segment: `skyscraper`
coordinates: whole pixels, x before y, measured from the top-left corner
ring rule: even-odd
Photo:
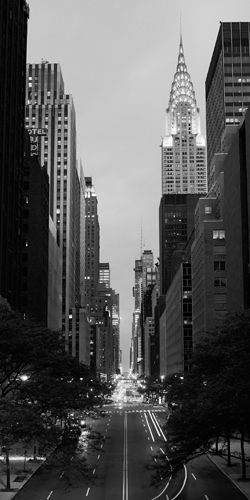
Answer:
[[[22,244],[22,219],[24,140],[25,94],[25,77],[27,34],[27,29],[29,14],[29,7],[25,0],[14,0],[10,2],[0,1],[0,52],[1,56],[0,73],[0,295],[8,301],[13,308],[20,308],[20,264]]]
[[[162,141],[162,195],[174,193],[206,193],[207,189],[206,162],[206,153],[205,138],[201,136],[200,121],[200,113],[196,101],[194,89],[185,61],[182,41],[181,37],[180,42],[177,68],[175,74],[170,93],[169,103],[166,112],[166,134]]]
[[[135,284],[133,288],[134,306],[133,321],[132,330],[131,353],[131,368],[132,372],[137,373],[138,344],[138,337],[140,334],[140,319],[142,296],[142,260],[138,258],[135,262],[134,273],[135,271]]]
[[[76,159],[76,122],[74,105],[72,95],[64,93],[64,85],[60,64],[51,64],[44,60],[39,64],[27,64],[27,80],[26,89],[27,95],[26,118],[26,128],[47,129],[47,134],[39,137],[32,147],[31,142],[31,152],[36,149],[42,166],[48,171],[50,189],[49,196],[49,212],[51,220],[56,229],[58,239],[62,253],[62,327],[66,341],[66,346],[70,346],[69,331],[69,322],[71,322],[71,310],[79,306],[79,278],[76,285],[76,269],[78,274],[81,267],[78,261],[76,267],[76,247],[81,239],[76,237],[76,231],[85,223],[79,224],[79,218],[82,212],[80,208],[80,197],[85,195],[78,192],[83,190],[82,178],[83,174],[78,171]]]
[[[85,193],[86,210],[85,221],[86,219],[85,228],[85,292],[86,296],[85,301],[88,311],[92,314],[96,309],[96,302],[98,295],[99,269],[100,238],[100,236],[98,213],[98,202],[94,186],[91,177],[85,177],[85,182],[86,186]]]
[[[210,192],[214,182],[214,164],[213,157],[215,153],[223,152],[223,147],[222,140],[225,128],[234,125],[239,125],[250,102],[250,54],[249,50],[250,42],[250,22],[221,22],[206,80],[206,114],[207,136],[207,157],[208,179],[208,188]]]

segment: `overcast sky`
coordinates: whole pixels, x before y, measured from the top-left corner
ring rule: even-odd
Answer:
[[[85,176],[91,176],[97,192],[100,228],[100,262],[109,262],[111,270],[111,285],[120,295],[121,335],[121,346],[123,353],[123,370],[128,371],[134,304],[132,290],[134,283],[134,260],[140,258],[142,225],[142,249],[153,250],[155,261],[159,255],[158,212],[161,194],[161,138],[165,133],[165,110],[168,104],[170,90],[177,63],[180,35],[180,17],[185,59],[194,87],[198,106],[201,111],[202,134],[206,136],[205,123],[205,80],[219,28],[219,21],[250,21],[250,0],[209,0],[28,0],[30,11],[28,30],[28,49],[27,62],[40,63],[42,58],[52,63],[60,63],[65,85],[65,92],[73,95],[76,112],[77,134],[77,156],[82,160]]]

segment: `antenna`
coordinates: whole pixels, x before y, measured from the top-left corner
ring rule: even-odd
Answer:
[[[142,257],[143,240],[143,236],[142,221],[142,215],[141,218],[141,235],[140,250],[140,256]]]

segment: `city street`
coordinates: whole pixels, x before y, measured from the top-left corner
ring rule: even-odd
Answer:
[[[79,477],[73,469],[67,475],[52,469],[45,470],[41,467],[15,497],[16,500],[25,500],[32,498],[39,500],[79,500],[86,496],[90,500],[137,500],[141,497],[145,500],[162,499],[174,500],[177,496],[180,500],[196,500],[200,499],[213,500],[221,500],[225,498],[232,500],[241,500],[245,497],[219,470],[207,457],[199,458],[188,465],[187,469],[183,468],[178,477],[171,478],[169,482],[158,489],[150,486],[150,474],[145,467],[151,455],[161,449],[166,438],[162,432],[160,424],[164,422],[165,412],[164,407],[154,407],[150,405],[125,405],[119,404],[105,407],[107,412],[105,417],[95,422],[93,428],[101,432],[105,438],[99,449],[92,452],[89,458],[95,483],[85,484]]]

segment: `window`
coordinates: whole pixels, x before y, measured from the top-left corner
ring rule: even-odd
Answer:
[[[225,230],[213,230],[213,239],[225,239]]]
[[[214,270],[217,271],[225,271],[226,267],[226,262],[224,261],[214,261]]]
[[[227,285],[227,279],[225,278],[218,278],[214,280],[214,286],[217,287],[226,287]]]
[[[211,214],[212,212],[212,207],[210,206],[205,206],[205,214]]]

